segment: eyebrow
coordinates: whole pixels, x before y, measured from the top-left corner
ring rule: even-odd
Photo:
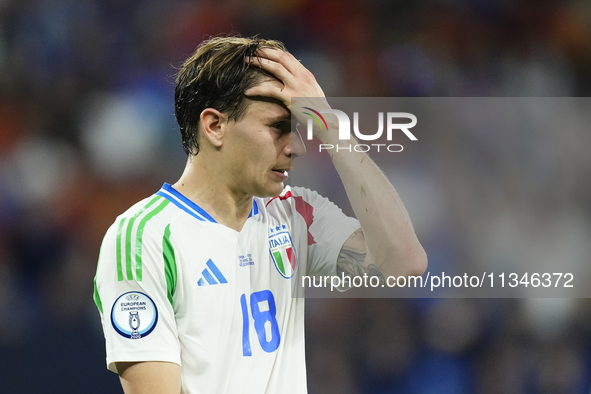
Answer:
[[[291,121],[291,114],[286,114],[288,115],[282,115],[274,117],[269,118],[268,121],[272,123],[280,122],[284,122]]]

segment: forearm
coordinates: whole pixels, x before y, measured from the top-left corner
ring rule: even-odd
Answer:
[[[351,205],[362,228],[368,255],[367,259],[375,264],[385,276],[414,275],[420,275],[425,271],[427,264],[426,255],[416,236],[409,216],[397,192],[388,179],[367,154],[360,152],[350,151],[340,151],[331,154],[331,158],[344,186]],[[339,142],[335,135],[318,135],[322,143],[337,145]]]

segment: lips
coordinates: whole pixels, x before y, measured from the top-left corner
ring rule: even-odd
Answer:
[[[282,183],[284,181],[288,178],[289,174],[289,170],[292,168],[275,168],[271,170]]]
[[[286,170],[273,169],[272,171],[276,173],[280,174],[286,177],[288,176],[288,171]]]

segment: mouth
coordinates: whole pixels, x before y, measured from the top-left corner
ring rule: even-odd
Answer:
[[[278,169],[272,169],[272,172],[276,174],[281,180],[284,180],[288,178],[290,169],[280,169],[276,168]]]

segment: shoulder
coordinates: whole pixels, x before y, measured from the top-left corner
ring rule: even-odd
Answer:
[[[135,233],[139,230],[146,230],[147,228],[162,227],[171,222],[173,218],[177,216],[178,212],[170,200],[157,194],[155,194],[142,200],[135,204],[118,216],[107,232],[107,235],[114,233],[112,232],[120,233],[122,230],[128,232],[133,229]]]
[[[290,217],[299,216],[304,220],[308,228],[319,227],[336,225],[341,226],[346,224],[347,230],[350,227],[349,222],[353,223],[352,226],[358,228],[358,224],[357,220],[346,216],[338,206],[315,191],[306,188],[298,187],[286,187],[281,195],[270,199],[266,199],[266,210],[271,216],[275,215],[284,214]]]
[[[158,282],[164,282],[159,273],[164,271],[166,246],[170,243],[171,227],[181,223],[179,209],[167,199],[157,194],[155,194],[138,202],[117,217],[113,224],[108,229],[102,241],[97,267],[96,284],[100,288],[103,281],[111,282],[114,278],[119,282],[123,280],[141,282],[144,277],[149,276],[147,272],[157,272]]]
[[[181,225],[181,211],[170,200],[157,193],[138,202],[117,217],[106,232],[101,245],[101,256],[99,260],[110,256],[118,261],[122,259],[129,261],[133,256],[141,256],[141,253],[149,253],[151,249],[145,247],[152,244],[159,245],[170,230],[170,226]]]
[[[330,201],[316,192],[307,188],[286,186],[280,195],[270,198],[261,199],[264,206],[268,207],[274,204],[289,203],[296,203],[299,201],[304,201],[309,204],[314,205],[325,203],[330,203]]]

